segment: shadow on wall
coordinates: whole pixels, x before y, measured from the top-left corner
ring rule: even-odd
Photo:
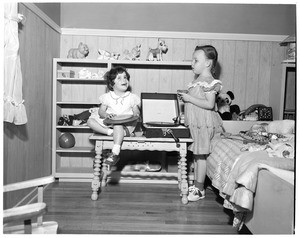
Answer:
[[[4,132],[7,137],[7,138],[12,139],[16,136],[18,138],[23,141],[28,141],[28,135],[27,124],[23,125],[16,125],[12,123],[4,122]]]
[[[218,61],[216,65],[215,77],[216,79],[220,79],[221,72],[222,68],[221,70],[221,66]]]

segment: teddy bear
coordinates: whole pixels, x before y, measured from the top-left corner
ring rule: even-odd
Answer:
[[[67,58],[83,59],[84,58],[89,54],[89,49],[87,45],[81,42],[80,41],[78,48],[71,48],[68,53]]]
[[[217,95],[216,104],[217,102],[217,109],[219,114],[223,120],[238,120],[239,112],[240,114],[240,109],[238,105],[231,105],[233,100],[234,100],[234,95],[232,91],[227,91],[226,93],[222,93],[222,92]]]

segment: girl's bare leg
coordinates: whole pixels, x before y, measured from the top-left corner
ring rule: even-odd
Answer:
[[[113,132],[114,130],[113,134],[114,144],[122,146],[120,145],[122,144],[124,137],[124,129],[122,125],[115,125],[113,128]]]
[[[87,123],[90,128],[96,132],[107,135],[108,133],[108,128],[106,128],[99,124],[95,119],[91,118],[89,119],[88,119]]]
[[[206,159],[206,155],[198,155],[196,156],[195,157],[196,164],[195,177],[195,186],[202,190],[204,189],[204,183],[206,176],[206,172],[207,166],[206,168],[207,163]]]

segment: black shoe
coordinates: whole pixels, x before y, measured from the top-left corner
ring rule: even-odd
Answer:
[[[120,159],[120,156],[118,155],[116,155],[111,152],[112,153],[108,154],[108,156],[104,162],[104,163],[108,165],[112,165],[112,166],[116,164]]]

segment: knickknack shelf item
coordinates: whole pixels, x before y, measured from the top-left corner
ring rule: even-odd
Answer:
[[[93,160],[95,155],[94,144],[89,138],[94,132],[86,125],[58,125],[59,118],[65,115],[71,115],[78,114],[93,107],[98,107],[98,97],[106,92],[106,81],[101,77],[97,78],[97,74],[100,76],[114,66],[123,66],[127,69],[131,76],[130,80],[133,92],[139,95],[146,90],[153,92],[157,91],[154,86],[160,87],[161,84],[168,85],[166,82],[171,82],[173,89],[169,87],[164,86],[166,91],[176,93],[176,89],[183,89],[184,85],[184,79],[190,80],[192,76],[191,66],[191,62],[175,61],[140,61],[118,60],[100,60],[82,59],[60,58],[53,58],[53,109],[52,126],[53,130],[52,135],[52,173],[54,177],[69,180],[91,180],[93,173]],[[58,141],[59,137],[66,132],[71,133],[75,138],[75,146],[71,148],[60,148]],[[157,173],[165,173],[167,177],[174,177],[174,182],[176,182],[177,173],[175,171],[178,165],[173,164],[169,166],[166,158],[162,165],[162,169]],[[126,172],[122,172],[122,176],[131,181],[137,180],[136,174],[132,177],[128,176]],[[92,78],[82,78],[82,71]]]

